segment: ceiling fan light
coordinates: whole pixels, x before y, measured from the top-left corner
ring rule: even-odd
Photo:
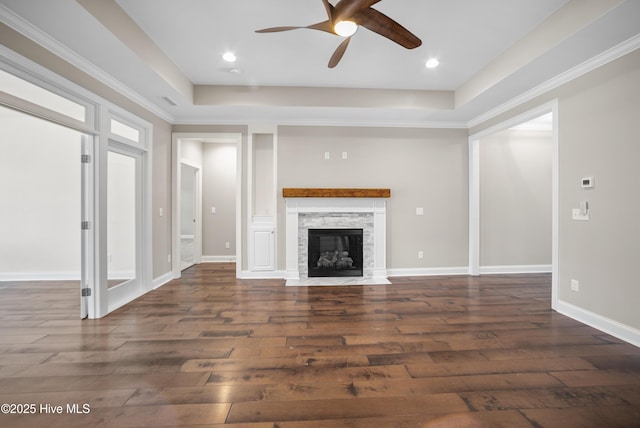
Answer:
[[[223,54],[223,59],[227,62],[235,62],[237,58],[233,52],[227,52]]]
[[[334,30],[339,36],[346,37],[352,36],[358,29],[358,25],[352,21],[344,20],[337,22],[334,26]]]

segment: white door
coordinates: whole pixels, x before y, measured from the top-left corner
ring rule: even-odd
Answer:
[[[196,243],[198,235],[197,220],[197,197],[198,193],[197,182],[198,169],[182,162],[181,166],[180,227],[180,243],[181,271],[193,266],[196,262]]]
[[[126,303],[139,296],[142,292],[142,204],[141,199],[142,191],[141,154],[132,149],[115,145],[110,145],[108,153],[107,184],[107,274],[108,306],[110,311]]]

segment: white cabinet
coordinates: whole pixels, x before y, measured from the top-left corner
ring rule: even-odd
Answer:
[[[261,223],[263,224],[253,224],[251,230],[251,239],[249,263],[250,263],[250,271],[271,271],[275,269],[275,259],[274,255],[275,249],[275,242],[274,235],[275,230],[272,225]]]
[[[268,271],[275,271],[276,267],[275,243],[277,198],[276,192],[277,180],[277,127],[268,125],[250,125],[247,144],[248,148],[247,163],[248,168],[247,199],[248,249],[248,262],[247,267],[250,272],[259,272],[258,277],[270,277]]]

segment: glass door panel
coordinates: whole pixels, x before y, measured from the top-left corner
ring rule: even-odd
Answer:
[[[138,213],[137,204],[137,157],[114,151],[108,151],[107,230],[107,269],[108,289],[135,280],[137,267],[137,219]]]

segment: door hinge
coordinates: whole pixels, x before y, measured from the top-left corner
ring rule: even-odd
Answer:
[[[86,163],[84,164],[90,163],[91,160],[91,156],[88,154],[82,154],[81,157],[81,163]]]
[[[86,297],[91,296],[91,289],[89,288],[83,288],[82,287],[81,292],[82,297]]]
[[[81,230],[88,230],[90,229],[90,225],[89,221],[82,221],[81,224]]]

